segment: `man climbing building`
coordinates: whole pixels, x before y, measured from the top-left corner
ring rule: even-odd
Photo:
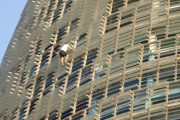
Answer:
[[[65,42],[65,46],[64,44],[60,50],[59,54],[61,59],[62,66],[64,66],[64,57],[66,56],[65,60],[65,64],[67,62],[69,55],[67,55],[66,51],[68,50],[72,50],[72,51],[74,50],[70,47],[68,42]]]

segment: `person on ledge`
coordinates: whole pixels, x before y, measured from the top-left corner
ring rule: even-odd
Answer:
[[[65,43],[60,50],[59,54],[61,59],[62,66],[64,66],[64,58],[66,55],[65,62],[66,63],[67,62],[69,55],[67,55],[66,51],[68,50],[72,50],[72,51],[74,50],[70,47],[68,42],[65,42]]]

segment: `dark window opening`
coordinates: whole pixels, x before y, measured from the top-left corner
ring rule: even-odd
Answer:
[[[25,107],[20,110],[19,119],[17,120],[23,120],[23,117],[27,116],[25,115],[27,107]]]
[[[175,5],[180,4],[180,1],[178,0],[170,0],[170,5]]]
[[[65,2],[63,0],[59,0],[58,3],[57,7],[61,5],[61,4]]]
[[[82,72],[80,84],[80,86],[89,82],[92,80],[92,73],[91,69],[92,71],[91,67],[90,65],[90,67],[83,69]]]
[[[39,54],[38,55],[40,54],[40,50],[39,52],[42,40],[38,41],[37,44],[35,54]]]
[[[137,86],[139,82],[139,80],[132,80],[134,81],[126,82],[124,85],[125,91],[132,90],[133,91],[139,88],[137,87],[139,86]],[[127,88],[127,89],[126,90],[126,88]]]
[[[60,51],[60,45],[56,45],[58,46],[54,47],[52,58],[52,60],[57,56],[58,56],[59,53],[57,52]]]
[[[46,117],[43,117],[39,120],[46,120]]]
[[[123,27],[129,25],[133,23],[132,21],[129,21],[125,23],[120,25],[120,27]]]
[[[88,101],[89,99],[88,98],[84,98],[83,100],[77,102],[76,108],[76,112],[77,112],[88,107]]]
[[[59,111],[56,110],[52,111],[50,114],[49,112],[49,116],[48,120],[57,120],[58,119],[58,115],[57,112]]]
[[[83,60],[84,55],[82,55],[74,59],[73,67],[72,68],[72,72],[73,72],[81,68],[82,68],[83,64],[83,62],[84,58]]]
[[[62,9],[58,9],[54,14],[52,22],[52,24],[56,22],[58,19],[58,17],[59,19],[62,11]]]
[[[63,26],[63,27],[59,29],[58,35],[56,43],[60,41],[61,39],[62,41],[62,36],[66,34],[67,30],[67,25]]]
[[[98,54],[97,50],[99,49],[95,48],[97,49],[94,49],[88,52],[88,54],[86,64],[87,65],[93,62],[94,59],[97,58],[97,52]]]
[[[43,55],[41,62],[40,69],[47,64],[49,56],[49,53],[47,53]]]
[[[118,83],[114,83],[111,85],[110,86],[109,90],[108,88],[108,93],[107,94],[108,96],[116,93],[120,92],[120,88],[121,88],[120,82],[116,82]]]
[[[128,4],[129,4],[140,1],[141,0],[128,0]]]
[[[30,99],[26,99],[22,104],[22,106],[26,104],[29,100]]]
[[[44,51],[48,50],[49,49],[54,45],[52,44],[50,44],[50,45],[46,47]]]
[[[122,7],[126,4],[124,4],[124,0],[113,0],[113,2],[112,13],[116,12],[117,10],[118,12],[118,8]]]
[[[81,120],[82,117],[83,119],[83,112],[81,112],[77,114],[72,117],[72,120]]]
[[[118,19],[117,15],[119,14],[115,14],[115,15],[108,17],[107,20],[106,28],[105,33],[109,32],[113,30],[117,29],[117,25]]]
[[[77,84],[78,77],[78,73],[74,74],[74,75],[69,77],[68,80],[67,86],[66,89],[66,93],[76,88]]]
[[[29,75],[29,80],[34,74],[35,76],[35,72],[37,68],[37,65],[36,65],[32,67]]]
[[[76,48],[77,47],[85,43],[86,42],[85,38],[86,40],[86,35],[88,34],[85,33],[81,35],[80,35],[79,39],[78,37]]]
[[[57,79],[60,80],[69,74],[66,73],[62,75]]]
[[[70,27],[70,31],[72,31],[72,30],[77,28],[78,26],[78,22],[79,18],[76,18],[76,19],[72,21]]]
[[[48,10],[47,15],[51,12],[54,10],[52,9],[54,4],[55,4],[55,0],[51,0],[50,3]]]
[[[42,76],[38,77],[36,81],[36,85],[34,91],[33,97],[42,92],[42,87],[43,89],[42,85],[44,84],[42,84],[44,80]]]
[[[51,93],[52,89],[51,91],[51,87],[43,93],[43,96],[45,96],[50,93]]]
[[[25,83],[25,81],[27,74],[26,72],[23,72],[21,76],[20,84],[18,85],[20,86]]]
[[[61,119],[63,119],[71,115],[72,114],[72,110],[74,109],[70,109],[66,111],[61,114]]]
[[[116,115],[122,114],[128,112],[129,112],[129,110],[130,106],[128,105],[124,105],[124,106],[117,109]]]
[[[29,115],[34,112],[35,107],[36,103],[39,99],[40,98],[37,98],[32,101],[31,102],[31,103],[29,111]]]
[[[71,5],[73,2],[73,0],[69,0],[69,2],[67,2],[64,12],[64,15],[66,15],[68,11],[69,10],[70,10]]]
[[[46,82],[45,89],[54,83],[53,76],[54,78],[54,73],[56,72],[50,72],[52,73],[48,74]]]

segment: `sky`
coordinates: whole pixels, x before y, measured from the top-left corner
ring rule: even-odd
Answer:
[[[28,0],[1,0],[0,3],[0,64],[2,60],[6,50],[11,38],[12,38],[12,36],[17,25],[19,20],[20,20],[20,16]]]

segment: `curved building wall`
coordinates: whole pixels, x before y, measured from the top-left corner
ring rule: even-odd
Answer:
[[[5,120],[96,120],[158,120],[165,119],[168,120],[180,119],[180,83],[179,79],[180,75],[180,50],[179,46],[180,40],[180,1],[178,0],[36,0],[29,0],[24,10],[20,21],[16,29],[3,60],[0,76],[1,76],[0,87],[0,119]],[[67,52],[70,56],[66,65],[62,67],[58,53],[61,47],[65,42],[69,42],[75,52]]]

